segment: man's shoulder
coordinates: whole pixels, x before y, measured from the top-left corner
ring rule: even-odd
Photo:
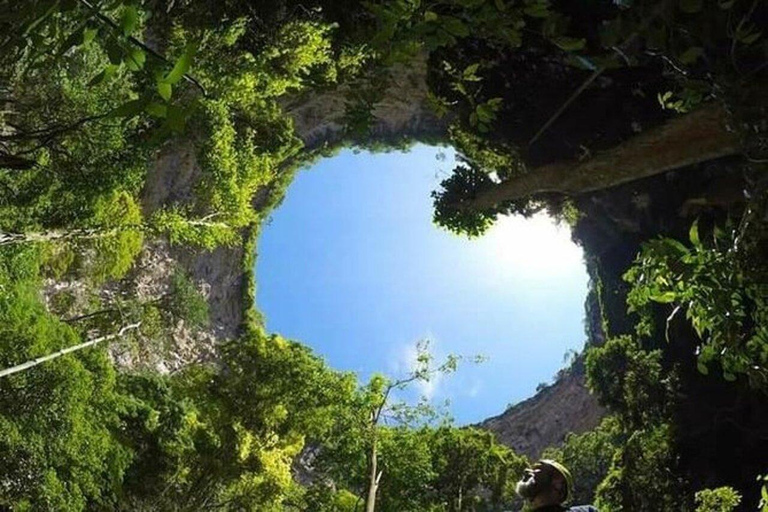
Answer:
[[[590,505],[586,505],[582,506],[577,506],[571,507],[566,510],[569,512],[598,512],[596,508]]]

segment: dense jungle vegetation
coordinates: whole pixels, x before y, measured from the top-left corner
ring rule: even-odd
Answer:
[[[346,145],[386,150],[416,141],[451,144],[462,162],[434,195],[436,225],[464,235],[480,237],[499,215],[544,210],[571,223],[588,256],[600,326],[592,324],[585,365],[589,387],[611,413],[595,431],[570,436],[546,453],[570,465],[579,484],[575,498],[610,512],[768,510],[768,361],[768,180],[768,7],[763,0],[305,0],[23,0],[0,2],[0,366],[7,369],[91,340],[96,344],[0,377],[0,508],[10,510],[142,510],[471,511],[517,509],[513,486],[528,461],[477,428],[456,428],[425,404],[409,406],[392,401],[392,390],[457,369],[458,360],[434,361],[425,350],[412,374],[361,382],[331,369],[301,344],[266,332],[253,303],[252,267],[259,225],[279,202],[297,169]],[[423,106],[431,128],[379,138],[375,129],[392,82],[425,60],[428,89]],[[196,279],[194,257],[201,254],[236,257],[240,289],[237,332],[220,335],[217,299]],[[336,96],[343,107],[326,144],[308,144],[296,131],[290,109],[319,95]],[[173,359],[180,339],[211,342],[205,351],[158,372],[158,362]],[[178,147],[196,164],[182,177]]]

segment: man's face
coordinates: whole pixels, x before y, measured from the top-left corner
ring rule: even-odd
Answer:
[[[548,492],[551,488],[554,473],[554,469],[546,465],[537,463],[531,468],[526,469],[522,478],[516,485],[516,493],[523,498],[530,501],[540,494]]]

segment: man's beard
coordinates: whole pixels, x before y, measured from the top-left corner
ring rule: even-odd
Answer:
[[[515,492],[521,497],[528,500],[532,500],[534,498],[542,491],[544,486],[533,478],[518,481],[515,488]]]

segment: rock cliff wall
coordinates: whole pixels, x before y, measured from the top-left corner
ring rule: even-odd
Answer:
[[[510,447],[516,452],[532,459],[538,458],[546,447],[559,445],[569,432],[580,433],[596,428],[606,411],[598,404],[596,398],[586,389],[583,365],[579,364],[567,372],[553,384],[543,389],[530,398],[513,406],[498,416],[483,421],[479,426],[495,433],[500,442]]]

